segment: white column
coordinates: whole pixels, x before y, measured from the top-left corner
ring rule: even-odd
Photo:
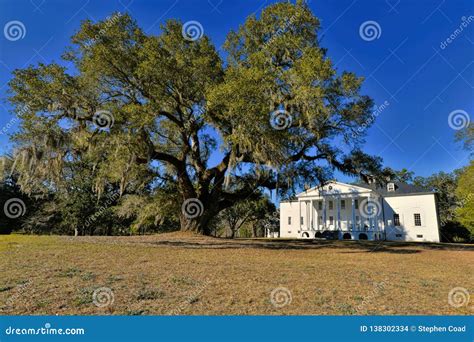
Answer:
[[[313,200],[310,200],[310,226],[311,230],[314,230],[314,211]]]
[[[315,224],[316,230],[319,230],[319,210],[320,209],[316,210],[316,207],[314,208],[316,217]],[[317,209],[318,207],[319,209],[319,201],[317,201],[318,205]]]
[[[337,226],[338,230],[341,230],[342,226],[341,228],[341,200],[340,196],[338,196],[336,197],[337,207]]]
[[[382,235],[380,234],[382,230],[383,224],[382,207],[383,204],[381,200],[383,199],[380,197],[378,198],[377,199],[378,209],[381,209],[377,211],[376,229],[379,235]]]
[[[383,236],[380,238],[385,239],[385,221],[383,205],[384,207],[384,201],[383,197],[381,197],[379,198],[380,208],[380,220],[381,226],[380,224],[379,233]],[[384,234],[381,234],[382,233]]]
[[[306,205],[307,219],[307,230],[310,230],[311,228],[311,212],[310,203],[311,203],[310,201],[306,201]]]
[[[299,229],[297,230],[301,231],[301,201],[297,202],[299,203],[299,216],[297,220],[298,220]]]
[[[352,218],[352,230],[355,231],[356,229],[356,225],[355,218],[356,220],[355,209],[355,198],[353,197],[351,198],[352,212],[351,210]]]
[[[323,229],[326,229],[327,223],[327,217],[326,208],[327,204],[326,199],[327,198],[323,197]]]
[[[347,213],[348,205],[349,205],[347,201],[348,199],[348,197],[344,199],[344,214],[346,217],[346,227],[348,232],[351,231],[351,226],[349,225],[350,219],[348,214]]]
[[[372,199],[370,195],[369,195],[367,199],[367,201],[368,209],[370,210],[369,219],[369,226],[368,231],[373,231],[373,221],[374,219],[373,214],[374,212],[372,203]]]

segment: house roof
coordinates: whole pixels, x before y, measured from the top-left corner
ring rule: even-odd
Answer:
[[[395,184],[395,191],[389,192],[386,186],[381,186],[375,183],[371,184],[361,183],[354,183],[354,185],[375,191],[377,193],[385,197],[406,195],[417,194],[433,194],[434,192],[422,187],[417,186],[410,184],[399,182],[390,182]]]
[[[395,184],[395,191],[388,191],[386,186],[381,186],[375,183],[371,184],[363,183],[361,182],[349,184],[333,181],[330,182],[325,185],[332,184],[336,184],[343,185],[351,187],[356,187],[372,191],[381,196],[386,197],[406,196],[413,195],[433,194],[434,192],[422,187],[417,186],[400,182],[390,182]],[[301,197],[301,195],[305,195],[320,188],[322,186],[317,186],[300,193],[295,196]],[[280,201],[283,202],[296,202],[299,200],[294,198],[293,199]]]

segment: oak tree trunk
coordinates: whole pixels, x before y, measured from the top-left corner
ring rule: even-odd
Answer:
[[[211,235],[211,231],[209,227],[209,220],[208,215],[203,215],[196,217],[188,217],[184,215],[180,215],[180,231],[188,231],[197,233],[205,235]]]

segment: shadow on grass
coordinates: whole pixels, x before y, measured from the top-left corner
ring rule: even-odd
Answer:
[[[90,243],[126,245],[135,245],[197,249],[250,249],[273,250],[315,250],[330,249],[335,250],[340,253],[381,253],[404,254],[414,254],[429,250],[474,251],[474,245],[442,243],[411,242],[374,241],[334,240],[310,239],[286,239],[240,238],[234,239],[207,237],[203,236],[195,237],[166,237],[158,235],[138,236],[128,238],[126,237],[107,237],[103,236],[85,237],[62,237],[73,243]]]
[[[170,240],[144,242],[146,244],[184,248],[207,249],[259,249],[282,250],[286,249],[291,250],[315,250],[327,248],[334,249],[341,249],[341,253],[357,253],[366,252],[383,253],[406,254],[412,254],[421,253],[424,249],[447,250],[474,250],[474,246],[457,246],[437,244],[419,243],[402,243],[382,241],[366,241],[362,242],[356,241],[335,241],[313,240],[270,240],[266,241],[261,239],[241,239],[231,240],[217,239],[211,242],[174,241]]]

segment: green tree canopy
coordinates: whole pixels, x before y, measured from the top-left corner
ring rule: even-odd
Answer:
[[[372,99],[360,93],[363,79],[350,72],[338,72],[318,40],[319,21],[301,0],[297,4],[279,3],[265,8],[259,17],[251,16],[235,31],[230,32],[224,45],[228,61],[223,61],[208,36],[193,41],[184,35],[182,24],[175,20],[168,21],[158,36],[148,35],[127,15],[115,14],[112,18],[96,23],[85,20],[62,58],[74,64],[75,68],[69,69],[59,64],[42,64],[15,71],[10,84],[11,100],[21,121],[20,130],[13,137],[17,147],[11,163],[20,175],[18,182],[27,193],[60,192],[71,188],[71,165],[88,164],[92,191],[100,198],[109,189],[118,189],[120,195],[131,194],[159,186],[176,188],[175,196],[154,196],[157,201],[172,201],[182,229],[209,234],[208,222],[221,211],[241,201],[254,198],[258,188],[277,189],[281,192],[307,182],[326,181],[335,170],[357,176],[379,175],[381,159],[364,154],[360,148],[364,135],[360,128],[372,122]],[[190,200],[198,201],[198,215],[188,215],[182,208]],[[209,163],[212,152],[222,157],[218,163]]]
[[[472,235],[474,235],[474,161],[471,161],[470,165],[465,168],[460,175],[456,190],[456,194],[461,204],[455,211],[457,220],[462,224],[468,229],[469,229]]]

